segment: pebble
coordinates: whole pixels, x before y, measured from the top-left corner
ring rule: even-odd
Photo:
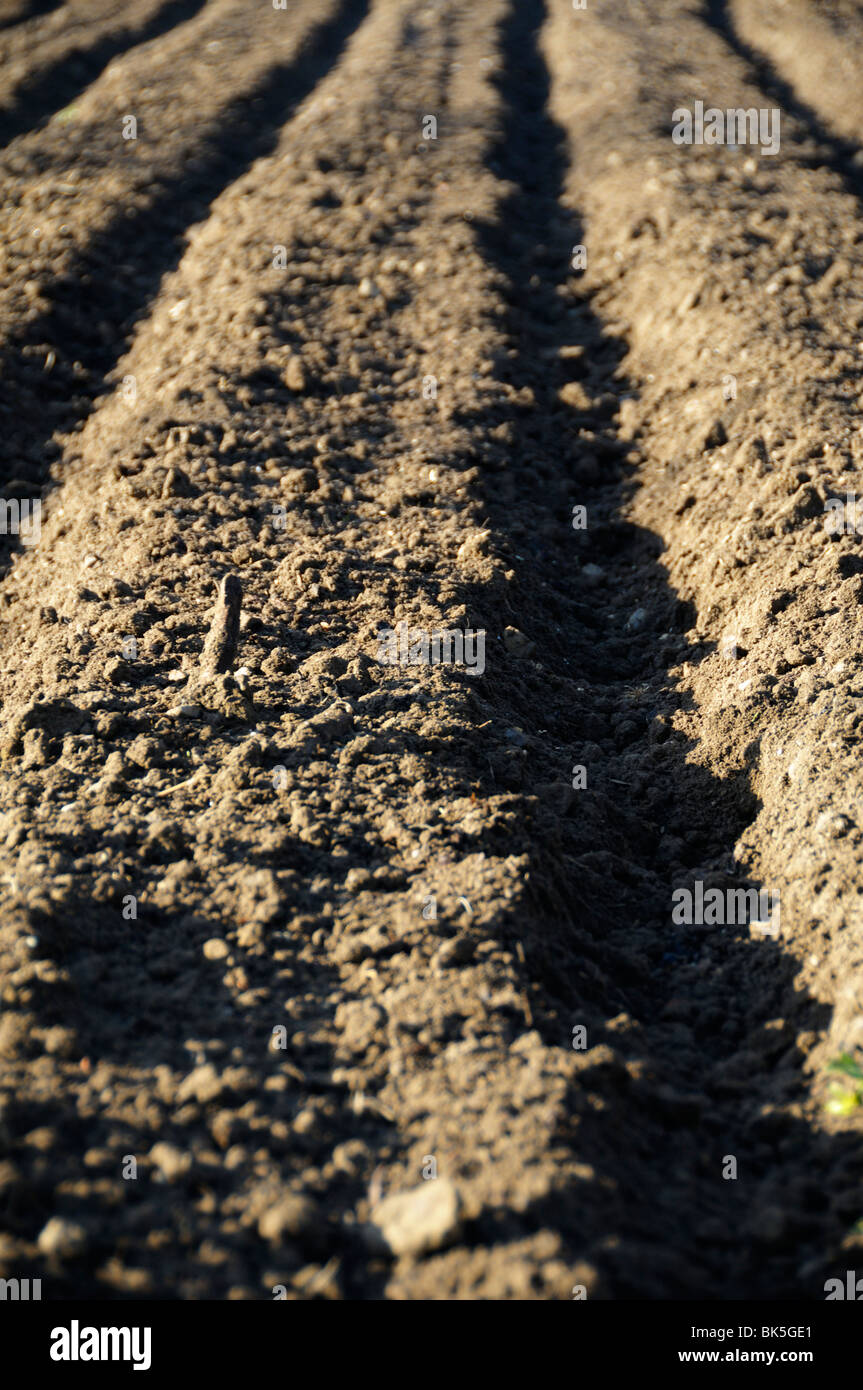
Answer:
[[[463,564],[483,558],[488,554],[488,542],[491,533],[487,530],[481,530],[468,537],[458,549],[456,558],[458,563]]]
[[[283,382],[289,390],[300,393],[305,391],[306,385],[306,378],[302,359],[294,355],[289,358],[283,373]]]
[[[419,1256],[440,1249],[459,1235],[461,1202],[454,1184],[446,1177],[426,1180],[418,1187],[384,1197],[373,1209],[366,1237],[371,1245],[394,1256],[408,1255]]]
[[[345,881],[345,890],[351,893],[357,893],[373,887],[375,882],[372,873],[365,867],[355,867],[348,871]]]
[[[380,292],[374,281],[368,277],[363,277],[360,282],[358,289],[359,295],[364,298],[374,298],[379,297]]]
[[[151,1160],[163,1175],[167,1181],[171,1182],[185,1175],[192,1168],[192,1156],[173,1145],[160,1140],[151,1149],[149,1155]]]
[[[38,1236],[37,1245],[41,1253],[67,1259],[82,1253],[86,1245],[86,1233],[81,1225],[60,1217],[53,1217],[47,1223]]]
[[[636,632],[642,630],[645,625],[647,618],[647,611],[643,608],[637,608],[630,616],[626,623],[626,630]]]
[[[558,396],[562,403],[571,409],[583,412],[591,412],[593,405],[592,398],[581,383],[577,381],[570,381],[560,388]]]
[[[204,1104],[219,1097],[225,1089],[225,1084],[212,1063],[205,1063],[197,1067],[184,1078],[177,1090],[177,1101],[181,1104],[188,1100],[193,1099]]]
[[[515,656],[528,656],[535,651],[535,643],[519,630],[513,627],[509,626],[504,629],[503,640],[506,651]]]
[[[203,944],[203,955],[209,960],[220,960],[225,958],[229,954],[230,948],[228,944],[225,940],[218,938],[210,938]]]
[[[116,657],[108,660],[103,669],[104,678],[112,685],[127,683],[132,679],[132,672],[128,663],[121,658]]]
[[[784,650],[783,655],[783,660],[789,667],[793,668],[809,663],[811,659],[798,645],[791,645]]]

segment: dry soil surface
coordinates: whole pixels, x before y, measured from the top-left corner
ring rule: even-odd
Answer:
[[[849,0],[586,0],[290,0],[284,10],[260,0],[4,0],[0,7],[0,475],[6,520],[41,498],[41,530],[0,541],[0,1276],[41,1277],[52,1299],[453,1299],[823,1299],[824,1281],[863,1260],[863,1109],[829,1064],[863,1049],[863,556],[854,499],[863,467],[862,6]],[[781,147],[674,143],[672,112],[695,105],[781,112]],[[483,663],[386,664],[380,630],[485,632]],[[762,889],[782,916],[681,925],[674,893]],[[206,640],[228,577],[243,588],[239,642]]]

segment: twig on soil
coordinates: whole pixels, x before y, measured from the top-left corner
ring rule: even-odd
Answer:
[[[230,671],[236,658],[240,628],[240,613],[242,601],[242,587],[238,576],[228,574],[223,579],[211,626],[201,656],[199,665],[200,673],[206,677]]]

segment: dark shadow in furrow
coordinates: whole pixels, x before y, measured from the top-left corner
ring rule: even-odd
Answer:
[[[121,210],[106,228],[98,232],[68,272],[45,287],[52,308],[10,338],[4,368],[4,391],[0,406],[0,487],[6,496],[36,497],[48,490],[52,434],[69,430],[89,415],[93,399],[105,389],[108,375],[126,350],[136,321],[145,314],[164,276],[181,261],[187,227],[205,219],[214,200],[254,163],[275,148],[281,128],[294,110],[325,76],[368,11],[368,0],[347,0],[335,18],[314,33],[294,62],[277,65],[255,91],[229,105],[183,167],[164,181],[145,206],[127,214]],[[51,373],[43,371],[44,358],[52,350],[57,358]]]
[[[857,199],[863,199],[863,169],[859,166],[860,144],[834,133],[814,109],[801,100],[794,87],[777,73],[767,56],[743,41],[737,33],[727,0],[705,0],[703,11],[704,18],[730,49],[748,64],[752,71],[752,82],[778,104],[784,113],[795,119],[819,146],[817,154],[813,159],[794,155],[798,163],[832,169],[841,179],[846,190]]]
[[[193,18],[203,7],[205,0],[170,0],[150,21],[139,29],[125,27],[104,36],[93,44],[76,48],[53,67],[38,72],[16,91],[12,108],[0,110],[0,145],[4,145],[38,126],[66,106],[99,76],[113,59],[127,50],[161,36],[173,28]]]
[[[19,7],[18,12],[6,18],[0,13],[0,31],[14,27],[45,15],[62,6],[65,0],[31,0]]]
[[[525,915],[509,926],[525,952],[535,1023],[547,1041],[569,1049],[573,1025],[586,1025],[588,1048],[607,1043],[615,1055],[596,1053],[571,1089],[559,1138],[585,1167],[584,1179],[538,1202],[523,1216],[506,1209],[481,1216],[470,1235],[486,1247],[545,1228],[560,1231],[567,1257],[587,1259],[599,1270],[607,1296],[642,1298],[824,1297],[805,1263],[839,1247],[860,1174],[858,1139],[819,1135],[782,1108],[806,1098],[798,1036],[826,1026],[830,1009],[793,991],[798,965],[778,940],[739,925],[687,928],[672,924],[672,887],[746,887],[732,856],[736,839],[757,813],[749,767],[724,780],[688,760],[697,746],[672,729],[669,716],[687,705],[665,673],[669,665],[702,659],[707,650],[685,638],[693,617],[667,583],[660,538],[623,520],[619,513],[634,484],[630,447],[615,434],[616,400],[625,389],[618,366],[623,351],[583,302],[566,307],[572,248],[586,243],[583,230],[562,200],[567,162],[564,133],[547,113],[550,79],[538,46],[544,0],[520,0],[506,23],[501,88],[508,118],[490,167],[514,186],[495,223],[477,228],[485,253],[509,287],[508,350],[496,368],[521,394],[502,426],[500,405],[464,422],[482,440],[488,518],[510,545],[505,559],[519,578],[505,593],[478,587],[468,607],[492,633],[516,625],[537,645],[534,666],[493,648],[482,687],[481,720],[528,735],[526,766],[493,765],[485,789],[509,785],[538,799],[524,804],[531,863]],[[848,1189],[828,1202],[811,1178],[824,1165],[848,1178]],[[592,400],[576,416],[557,395],[576,372]],[[587,766],[588,788],[566,796],[572,763]],[[573,532],[570,509],[578,503],[588,508],[588,531]],[[584,574],[587,561],[604,572]]]

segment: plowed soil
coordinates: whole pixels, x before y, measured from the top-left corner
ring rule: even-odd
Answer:
[[[863,1050],[863,523],[828,529],[829,503],[856,493],[863,469],[862,6],[847,0],[587,0],[292,0],[284,10],[250,0],[4,0],[0,7],[0,481],[6,502],[42,499],[40,536],[0,536],[0,1277],[42,1277],[45,1297],[97,1299],[571,1299],[823,1299],[825,1282],[863,1259],[863,1108],[829,1065]],[[671,112],[694,105],[781,111],[781,148],[674,144]],[[696,886],[781,895],[781,924],[678,925],[672,894]],[[382,662],[380,630],[484,631],[485,668]],[[242,632],[229,669],[204,682],[198,668],[222,580],[242,583]]]

